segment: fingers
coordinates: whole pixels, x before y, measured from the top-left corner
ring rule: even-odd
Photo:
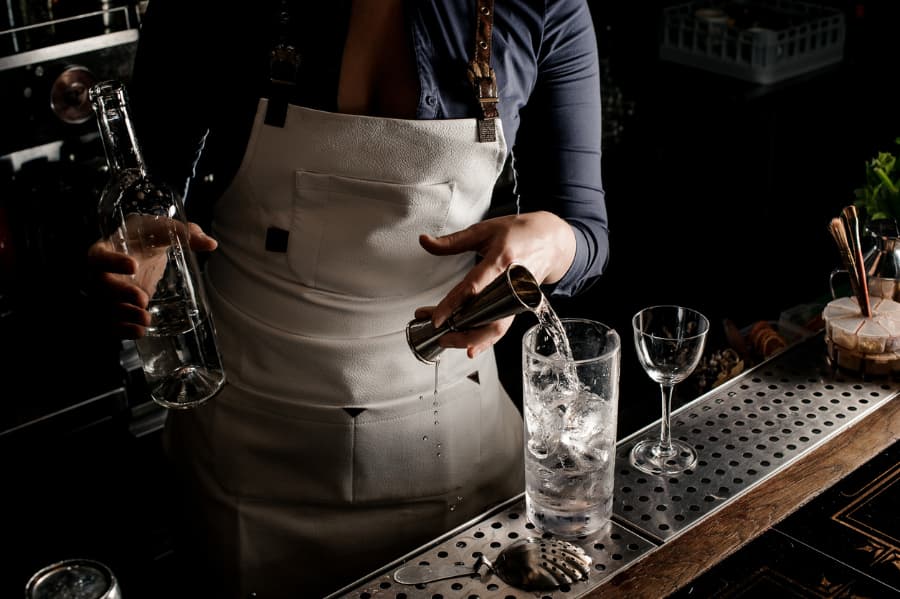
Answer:
[[[97,273],[112,273],[124,275],[132,275],[136,274],[138,266],[136,260],[126,254],[113,250],[105,239],[92,244],[88,250],[87,259],[87,264],[90,271]]]
[[[132,257],[114,250],[107,240],[99,240],[90,247],[86,258],[87,266],[86,278],[84,283],[86,293],[92,300],[92,311],[108,333],[118,339],[137,339],[143,336],[150,321],[150,315],[146,308],[149,303],[149,295],[136,284],[134,278],[138,270],[137,261]]]
[[[425,307],[421,307],[416,309],[414,313],[414,318],[419,319],[430,318],[433,312],[434,308],[433,306],[429,306]]]
[[[475,251],[481,253],[480,251],[487,238],[488,228],[478,223],[467,228],[439,237],[424,234],[419,236],[420,245],[427,251],[435,255],[453,255],[468,251]]]
[[[113,305],[110,309],[104,316],[110,330],[118,338],[135,340],[143,337],[146,333],[146,328],[150,323],[150,316],[149,312],[137,306],[122,303]]]
[[[432,317],[435,326],[441,326],[453,312],[469,298],[476,295],[504,271],[506,266],[492,260],[482,260],[471,269],[466,275],[438,304],[434,309]]]
[[[450,332],[441,337],[439,344],[445,348],[453,348],[466,349],[469,358],[473,358],[490,348],[506,334],[515,317],[511,316],[500,320],[492,322],[485,326],[458,332]]]
[[[201,227],[195,223],[191,222],[189,225],[189,243],[192,250],[197,251],[214,251],[217,247],[217,241],[205,233]]]
[[[116,302],[134,305],[141,309],[146,309],[149,304],[150,297],[148,293],[134,282],[132,279],[109,273],[102,273],[98,280],[98,284],[94,285],[92,289],[92,295],[96,296],[109,302]]]

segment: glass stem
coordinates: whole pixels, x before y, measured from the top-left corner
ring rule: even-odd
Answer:
[[[671,411],[671,401],[674,386],[670,384],[660,384],[661,393],[662,415],[660,428],[659,451],[660,455],[671,455],[674,451],[672,446],[671,439],[670,419]]]

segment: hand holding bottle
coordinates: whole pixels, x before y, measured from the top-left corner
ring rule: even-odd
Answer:
[[[137,339],[145,335],[146,327],[150,324],[149,301],[165,268],[168,244],[147,248],[142,251],[125,254],[115,249],[111,240],[103,238],[93,243],[88,250],[86,276],[86,289],[95,302],[108,327],[108,331],[114,336],[121,339]],[[217,246],[216,240],[206,234],[197,223],[188,223],[187,233],[190,249],[196,252],[207,252],[215,250]],[[167,227],[155,219],[143,227],[158,229],[158,237]],[[170,221],[172,225],[184,231],[180,221]],[[147,218],[137,215],[132,215],[136,218]]]

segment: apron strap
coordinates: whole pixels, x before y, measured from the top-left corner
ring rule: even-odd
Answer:
[[[498,93],[495,73],[491,66],[491,50],[494,0],[476,0],[476,23],[475,46],[473,57],[469,64],[468,77],[473,86],[473,90],[480,107],[481,114],[478,120],[478,142],[491,142],[496,141],[496,132],[495,119],[499,116],[498,105]]]
[[[288,104],[297,84],[297,76],[301,58],[296,46],[291,40],[292,36],[290,27],[291,19],[287,0],[281,0],[277,15],[277,36],[270,53],[270,74],[268,108],[265,118],[265,124],[278,127],[284,127]]]

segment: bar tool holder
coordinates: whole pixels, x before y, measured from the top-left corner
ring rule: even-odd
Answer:
[[[536,312],[545,299],[537,281],[527,268],[518,264],[511,264],[506,270],[479,293],[457,308],[441,327],[435,329],[430,318],[415,319],[409,322],[406,329],[407,342],[415,355],[421,362],[434,365],[443,349],[438,343],[440,338],[448,332],[476,328],[497,320],[526,311]]]

